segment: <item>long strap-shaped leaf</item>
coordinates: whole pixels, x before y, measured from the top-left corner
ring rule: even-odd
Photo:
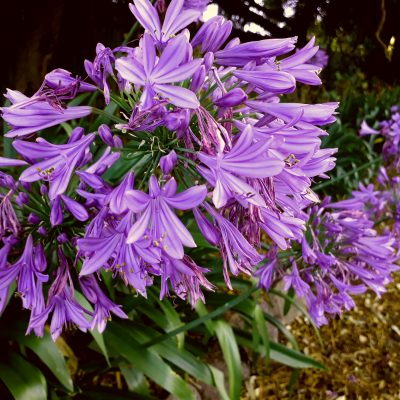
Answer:
[[[145,348],[130,335],[127,339],[126,334],[127,330],[123,328],[122,324],[116,323],[109,324],[105,336],[108,344],[114,353],[119,354],[156,383],[175,396],[179,399],[186,400],[194,399],[194,394],[190,387],[172,368],[167,365],[157,353]]]
[[[251,287],[245,292],[230,301],[219,307],[209,313],[190,322],[163,335],[161,335],[143,344],[144,347],[150,347],[165,340],[175,336],[180,333],[187,331],[196,327],[216,317],[217,317],[246,299],[259,289],[256,287]]]
[[[15,353],[10,353],[7,365],[0,363],[0,378],[5,384],[12,394],[15,400],[47,400],[47,385],[44,377],[40,370],[20,356]]]

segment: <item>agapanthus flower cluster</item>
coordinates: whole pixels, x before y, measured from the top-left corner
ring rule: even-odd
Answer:
[[[396,173],[400,172],[400,112],[399,106],[395,105],[390,108],[391,115],[389,119],[378,123],[380,129],[374,129],[368,125],[365,120],[361,123],[360,135],[382,135],[384,140],[382,150],[382,154],[387,165],[395,169]]]
[[[369,288],[379,296],[385,291],[385,286],[392,281],[392,273],[400,268],[397,264],[398,258],[398,247],[395,236],[387,229],[380,231],[380,222],[371,211],[371,206],[376,206],[371,188],[361,187],[361,191],[355,191],[350,199],[332,203],[330,197],[326,197],[321,204],[312,206],[307,209],[309,216],[307,231],[297,246],[293,245],[294,255],[281,259],[277,257],[260,268],[256,273],[259,277],[259,285],[268,290],[276,280],[282,279],[284,289],[292,288],[297,296],[303,299],[314,322],[319,326],[328,323],[328,315],[340,315],[343,311],[351,309],[356,305],[352,297],[363,293]],[[273,247],[270,252],[277,252]]]
[[[218,15],[202,25],[192,38],[186,26],[199,19],[202,7],[189,6],[182,0],[174,0],[166,7],[154,6],[147,0],[134,0],[129,9],[145,30],[139,40],[113,49],[98,43],[94,60],[84,62],[88,77],[84,80],[62,69],[50,72],[38,92],[30,98],[10,89],[6,96],[13,105],[1,108],[3,118],[11,128],[6,136],[14,139],[13,146],[20,158],[0,158],[1,173],[0,238],[3,244],[0,250],[0,309],[5,307],[8,295],[15,288],[31,315],[28,330],[41,335],[47,320],[54,339],[71,323],[82,330],[97,328],[102,332],[111,314],[126,318],[123,310],[107,296],[103,279],[107,274],[115,283],[145,297],[150,285],[160,285],[160,298],[173,294],[194,304],[204,299],[203,290],[214,290],[206,275],[212,265],[197,265],[191,250],[197,246],[192,231],[197,228],[220,255],[226,285],[231,288],[230,275],[251,274],[265,257],[260,250],[261,238],[276,244],[277,248],[287,250],[293,240],[302,241],[308,216],[303,209],[304,201],[318,201],[318,196],[310,189],[314,179],[327,177],[326,173],[335,166],[334,149],[321,149],[321,137],[327,134],[322,127],[334,122],[337,103],[309,104],[281,102],[281,95],[294,92],[298,84],[319,85],[318,67],[309,62],[318,49],[313,40],[295,53],[296,37],[241,43],[238,38],[229,39],[233,24]],[[367,242],[368,235],[354,233]],[[337,279],[351,274],[346,270]]]

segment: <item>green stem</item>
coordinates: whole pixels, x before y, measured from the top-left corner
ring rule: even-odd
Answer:
[[[139,26],[139,23],[137,22],[136,21],[130,30],[126,35],[124,41],[123,40],[122,45],[126,45],[130,40],[135,32]]]
[[[94,107],[92,107],[92,109],[93,113],[94,113],[101,116],[105,116],[111,120],[117,123],[125,123],[126,121],[105,111]]]
[[[147,348],[171,338],[179,334],[180,333],[185,332],[198,326],[220,315],[239,304],[245,300],[260,288],[253,286],[244,293],[212,311],[206,315],[179,327],[165,334],[159,336],[141,345],[146,348]]]

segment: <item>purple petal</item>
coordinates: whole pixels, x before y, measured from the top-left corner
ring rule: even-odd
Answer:
[[[194,93],[188,89],[182,87],[163,84],[157,84],[153,86],[155,90],[160,93],[171,103],[178,107],[185,108],[194,109],[198,108],[200,104],[199,101]]]

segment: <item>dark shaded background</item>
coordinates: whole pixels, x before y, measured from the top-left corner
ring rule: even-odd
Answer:
[[[76,74],[84,75],[83,62],[85,58],[94,59],[96,42],[100,42],[110,47],[117,46],[134,23],[134,19],[128,7],[129,0],[19,0],[9,1],[1,0],[0,47],[1,60],[0,67],[0,88],[2,92],[8,87],[20,90],[30,95],[38,88],[45,73],[57,67],[62,67]],[[335,39],[340,49],[335,68],[344,72],[355,65],[366,73],[367,78],[377,77],[391,84],[398,82],[400,75],[400,0],[324,0],[288,1],[296,7],[296,14],[290,18],[284,17],[284,6],[287,1],[277,0],[264,0],[264,7],[254,0],[243,1],[217,0],[224,14],[235,23],[236,34],[247,40],[258,39],[258,35],[243,32],[242,27],[249,22],[255,22],[270,32],[272,37],[282,37],[292,35],[299,35],[299,45],[305,44],[309,30],[315,30],[328,48]],[[380,36],[383,43],[387,44],[393,35],[396,40],[391,62],[385,56],[384,49],[375,36],[383,20]],[[322,21],[316,25],[317,18]]]

